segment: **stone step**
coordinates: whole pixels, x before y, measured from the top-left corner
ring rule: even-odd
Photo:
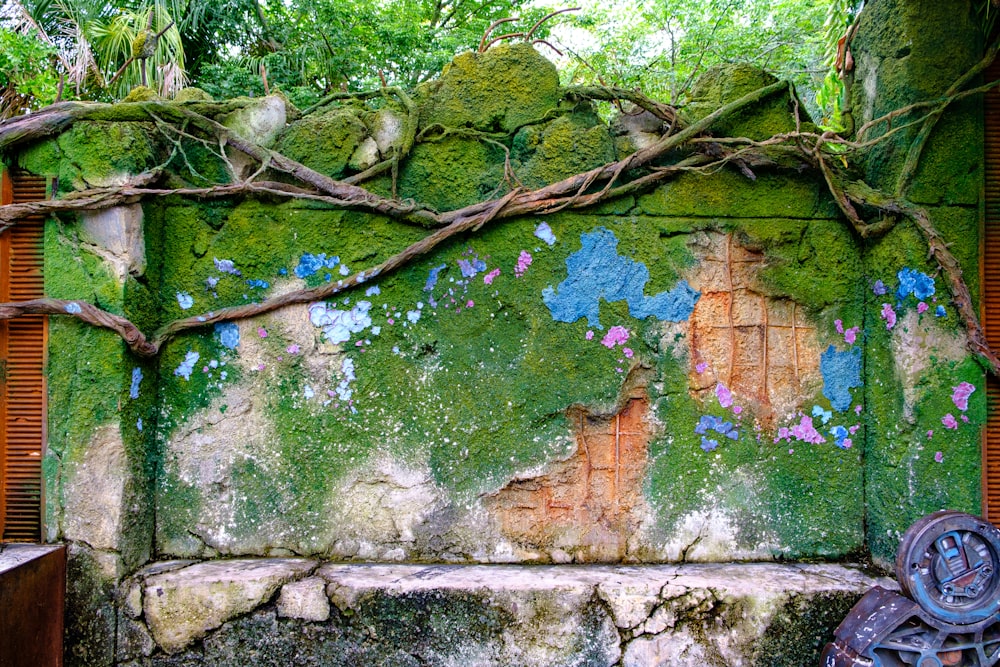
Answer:
[[[304,559],[239,559],[203,562],[169,561],[144,568],[123,586],[119,620],[118,663],[132,667],[244,666],[435,665],[456,667],[590,665],[653,666],[816,666],[822,647],[855,601],[874,584],[895,588],[893,581],[868,575],[857,566],[832,564],[700,564],[621,566],[582,565],[576,566],[337,564]]]

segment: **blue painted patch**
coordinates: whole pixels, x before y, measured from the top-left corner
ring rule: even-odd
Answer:
[[[135,367],[132,372],[132,376],[130,390],[129,394],[131,399],[136,399],[139,397],[140,385],[143,378],[143,374],[141,368]]]
[[[673,290],[646,297],[644,290],[650,278],[648,269],[644,264],[617,254],[618,240],[612,231],[600,226],[594,232],[581,234],[582,249],[566,258],[568,277],[555,288],[549,286],[542,291],[542,298],[556,321],[574,322],[585,315],[590,326],[603,330],[599,320],[600,299],[610,302],[626,300],[631,316],[641,319],[652,316],[660,320],[677,322],[688,319],[700,295],[682,279]]]
[[[241,273],[238,269],[236,269],[233,261],[228,259],[223,259],[213,258],[214,265],[218,271],[240,277]]]
[[[446,264],[441,265],[436,267],[432,267],[429,271],[428,277],[423,290],[429,292],[431,292],[435,288],[439,278],[439,274],[448,268]]]
[[[918,300],[924,300],[931,296],[935,293],[935,282],[933,278],[921,272],[907,268],[903,268],[898,272],[897,277],[899,281],[899,287],[897,290],[897,297],[901,300],[905,299],[909,294],[913,294]]]
[[[141,418],[138,418],[136,424],[138,431],[141,432],[143,431],[143,422]]]
[[[311,322],[314,326],[323,328],[326,339],[335,344],[346,342],[354,333],[358,333],[373,324],[369,312],[372,303],[365,301],[359,301],[350,311],[337,310],[324,302],[313,303],[308,308]]]
[[[237,324],[233,322],[221,322],[215,324],[215,331],[219,338],[221,344],[229,349],[234,349],[240,344],[240,337],[239,328]]]
[[[943,305],[938,305],[936,308],[935,312],[935,316],[938,317],[946,317],[947,314],[945,309]]]
[[[184,361],[175,369],[174,374],[175,376],[182,377],[186,380],[190,380],[190,376],[194,369],[194,365],[198,362],[200,355],[197,351],[189,350],[186,355]]]
[[[719,417],[710,415],[703,415],[700,419],[694,430],[696,434],[704,435],[710,430],[733,440],[738,440],[739,436],[738,430],[731,422],[726,421]]]
[[[533,235],[545,242],[549,247],[555,244],[557,240],[550,226],[545,222],[541,222],[536,228]]]
[[[486,263],[482,260],[477,258],[478,259],[470,260],[461,259],[457,261],[463,277],[470,278],[487,269]]]
[[[269,282],[264,280],[256,279],[247,279],[246,284],[252,289],[265,289],[269,288]]]
[[[703,436],[701,440],[701,444],[700,447],[706,452],[710,452],[716,449],[719,445],[718,441],[713,439],[709,439]]]
[[[849,432],[848,429],[841,425],[837,425],[830,430],[830,434],[834,437],[835,443],[840,448],[845,448],[845,442],[849,436]]]
[[[64,308],[67,313],[72,314],[78,314],[81,312],[81,308],[79,304],[74,302],[66,304],[65,308]]]
[[[861,348],[853,347],[849,350],[841,352],[836,350],[835,346],[831,344],[821,356],[820,369],[824,380],[823,395],[830,400],[832,408],[838,411],[845,411],[850,408],[852,399],[849,389],[862,386],[860,375],[861,357]]]
[[[314,255],[310,253],[303,253],[298,264],[294,270],[294,274],[300,278],[305,278],[314,274],[322,268],[326,268],[333,269],[340,261],[339,256],[333,256],[328,258],[325,253]]]
[[[178,303],[181,309],[185,310],[190,309],[193,305],[193,299],[189,293],[183,292],[178,292],[176,296]]]
[[[811,413],[813,417],[820,418],[823,424],[826,424],[832,417],[832,411],[828,410],[824,410],[820,405],[814,405]]]

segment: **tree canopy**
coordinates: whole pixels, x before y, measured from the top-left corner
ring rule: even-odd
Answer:
[[[752,62],[796,83],[812,111],[818,90],[821,105],[835,112],[837,78],[828,78],[837,39],[844,33],[859,3],[846,0],[617,0],[611,3],[588,0],[574,11],[552,0],[388,0],[376,3],[357,0],[167,0],[107,2],[103,0],[6,0],[0,5],[1,85],[0,118],[62,99],[118,100],[144,81],[166,98],[185,85],[198,86],[217,98],[263,94],[277,88],[303,108],[335,90],[363,90],[387,84],[410,88],[436,75],[455,54],[479,47],[492,27],[489,39],[529,35],[559,64],[566,84],[600,83],[638,90],[673,104],[682,103],[700,71],[722,62]]]

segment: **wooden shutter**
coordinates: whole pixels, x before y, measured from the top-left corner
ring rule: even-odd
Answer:
[[[46,433],[46,388],[44,371],[47,336],[47,318],[38,314],[0,322],[0,435],[0,537],[4,541],[41,541],[42,495],[41,465]],[[0,301],[22,301],[44,296],[43,275],[43,216],[31,216],[0,235]],[[45,178],[4,170],[3,174],[2,203],[16,203],[46,199]]]
[[[988,342],[994,351],[1000,350],[1000,90],[993,88],[985,96],[985,215],[981,262],[982,280],[981,319]],[[982,444],[982,479],[983,515],[994,524],[1000,524],[1000,382],[989,374],[986,385],[988,408],[988,417]],[[1000,65],[994,63],[987,72],[986,78],[990,81],[1000,78]]]

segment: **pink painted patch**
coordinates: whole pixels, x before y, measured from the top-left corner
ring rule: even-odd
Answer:
[[[835,324],[835,328],[838,333],[843,334],[844,330],[843,323],[841,319],[836,319],[834,323]]]
[[[799,440],[813,444],[820,444],[826,441],[819,432],[814,427],[812,418],[806,415],[802,415],[800,423],[794,426],[790,430],[791,436]]]
[[[886,328],[890,330],[896,325],[897,317],[892,305],[888,303],[883,303],[880,317],[886,321]]]
[[[947,428],[953,430],[958,428],[958,424],[954,416],[950,412],[941,419],[942,424]]]
[[[733,401],[731,392],[723,383],[717,383],[715,392],[721,407],[726,408],[730,407]]]
[[[968,400],[972,393],[976,391],[975,386],[967,382],[963,382],[953,388],[952,399],[957,408],[963,412],[968,409]]]
[[[389,325],[393,325],[394,324],[394,320],[393,318],[389,318],[388,317],[387,322]]]
[[[518,258],[515,268],[515,277],[521,278],[524,274],[532,262],[532,258],[531,254],[524,250],[522,250]]]
[[[928,430],[926,434],[926,435],[928,439],[932,439],[934,431],[932,430]]]
[[[501,271],[499,268],[495,268],[495,269],[491,271],[484,276],[484,284],[491,285],[496,277],[500,275]]]
[[[856,415],[860,415],[862,411],[862,407],[859,403],[859,405],[856,405],[854,410],[855,410]]]
[[[705,362],[701,362],[697,364],[696,363],[695,369],[698,374],[700,374],[704,373],[707,368],[707,363]]]
[[[925,312],[929,309],[929,305],[922,301],[918,303],[917,310],[918,314],[921,314]]]
[[[286,349],[286,351],[290,354],[298,354],[300,350],[300,346],[296,344],[290,344]]]
[[[968,415],[962,414],[960,418],[964,423],[968,423],[969,421]]]
[[[622,350],[622,352],[626,358],[630,359],[634,357],[634,352],[631,348],[625,347]]]
[[[471,308],[475,306],[474,301],[470,300],[466,303],[466,308]]]
[[[262,327],[258,327],[257,332],[261,338],[265,338],[268,336],[268,332]]]
[[[740,415],[741,414],[743,410],[742,406],[737,405],[732,407],[734,414]]]
[[[846,330],[844,333],[844,337],[845,341],[849,344],[855,344],[860,328],[856,326]]]
[[[624,344],[629,338],[629,332],[625,327],[619,326],[614,326],[609,329],[606,335],[602,338],[601,343],[609,349],[614,347],[618,344]]]
[[[255,368],[259,371],[261,371],[265,370],[265,364],[261,363]]]
[[[943,452],[939,451],[937,453],[936,451],[934,458],[935,462],[940,463],[942,463],[944,457]]]
[[[842,442],[841,447],[844,449],[850,449],[853,445],[852,439],[850,438],[845,438]]]
[[[592,340],[594,337],[594,333],[592,330],[588,330],[585,335],[585,339],[588,340]]]

